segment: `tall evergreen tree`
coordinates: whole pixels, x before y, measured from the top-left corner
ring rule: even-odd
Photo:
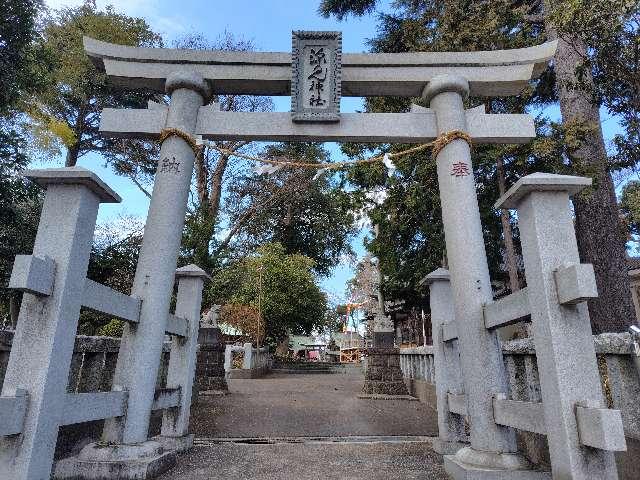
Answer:
[[[333,267],[339,264],[343,257],[351,253],[350,241],[355,232],[353,211],[354,199],[344,192],[342,179],[330,172],[319,172],[314,169],[285,168],[276,172],[256,175],[254,171],[246,175],[238,175],[231,184],[226,204],[232,225],[226,236],[217,247],[219,252],[222,246],[232,245],[235,249],[235,255],[244,255],[256,250],[263,243],[279,243],[288,254],[301,254],[314,260],[313,270],[320,275],[328,275]],[[329,154],[320,144],[306,143],[283,143],[269,146],[263,153],[265,157],[282,160],[299,160],[313,163],[327,162]]]
[[[625,330],[635,319],[630,297],[626,263],[625,236],[621,230],[611,171],[638,162],[638,134],[638,3],[622,0],[585,2],[581,1],[499,0],[488,2],[463,2],[455,0],[396,0],[392,14],[379,14],[378,35],[370,41],[372,50],[380,52],[474,50],[525,47],[558,37],[560,41],[553,69],[545,74],[535,88],[518,98],[484,100],[493,112],[517,112],[559,101],[563,123],[540,125],[539,133],[547,135],[527,147],[484,147],[476,149],[476,166],[481,206],[483,192],[493,188],[487,175],[492,173],[494,184],[500,191],[519,175],[537,170],[586,175],[594,178],[594,187],[575,199],[576,227],[582,261],[594,264],[600,297],[588,303],[594,332]],[[617,138],[618,156],[608,156],[603,140],[599,108],[603,106],[621,115],[624,133]],[[377,1],[323,0],[320,13],[345,18],[348,14],[362,15],[373,11]],[[368,101],[369,108],[389,107],[377,99]],[[505,216],[503,212],[502,225],[506,227]]]
[[[52,64],[48,49],[44,47],[37,25],[37,16],[43,8],[42,2],[35,0],[6,0],[0,10],[0,326],[6,316],[14,326],[17,319],[19,296],[6,289],[16,253],[29,253],[33,245],[41,203],[40,190],[20,176],[30,160],[25,153],[27,144],[19,125],[20,113],[26,98],[43,91],[47,87]]]
[[[150,29],[145,20],[117,13],[111,6],[102,11],[96,7],[95,0],[87,0],[81,6],[72,8],[66,7],[56,12],[46,23],[43,29],[44,44],[54,55],[55,66],[52,86],[33,98],[26,110],[31,119],[31,128],[36,148],[48,155],[66,153],[65,166],[74,166],[82,155],[92,152],[102,153],[122,173],[130,173],[131,168],[153,170],[156,145],[141,142],[106,139],[99,132],[99,113],[104,108],[144,108],[148,99],[152,97],[149,92],[124,90],[113,86],[108,82],[104,73],[98,71],[84,52],[82,37],[86,35],[104,41],[124,45],[152,47],[161,45],[161,38]],[[132,161],[123,163],[123,157]]]

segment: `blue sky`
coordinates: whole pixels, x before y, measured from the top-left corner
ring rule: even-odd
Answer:
[[[374,36],[376,32],[375,17],[351,18],[344,22],[323,18],[316,13],[320,0],[222,0],[204,1],[184,0],[177,2],[173,0],[119,0],[109,1],[97,0],[98,6],[113,5],[117,11],[145,18],[153,30],[161,34],[168,45],[175,39],[190,33],[200,33],[213,40],[226,30],[241,38],[253,41],[258,51],[291,51],[291,30],[339,30],[343,32],[343,52],[367,52],[366,39]],[[148,207],[148,199],[127,179],[114,175],[97,155],[89,155],[80,160],[81,165],[96,172],[123,197],[123,203],[116,205],[102,205],[98,221],[104,222],[123,214],[145,217]],[[344,264],[335,269],[332,276],[322,282],[325,289],[335,301],[344,294],[345,283],[353,274],[350,265]],[[358,98],[345,98],[340,106],[343,112],[351,112],[361,108],[362,100]],[[611,119],[603,112],[603,123],[606,139],[610,140],[617,130],[615,119]],[[82,0],[47,0],[48,7],[58,8],[64,5],[79,5]],[[290,97],[274,98],[277,111],[289,111]],[[367,232],[362,232],[354,241],[354,250],[361,255],[365,252],[361,242]],[[560,118],[558,108],[549,108],[544,113],[554,119]],[[340,154],[336,145],[327,145],[335,158]],[[383,11],[390,8],[390,1],[379,2]]]
[[[98,6],[113,5],[117,11],[145,18],[153,30],[161,34],[168,45],[175,39],[190,33],[200,33],[213,40],[226,31],[231,32],[234,36],[253,41],[258,51],[291,51],[291,30],[343,30],[343,52],[367,52],[366,39],[374,36],[376,31],[375,18],[368,17],[339,22],[334,19],[325,19],[316,13],[320,0],[284,0],[186,1],[122,0],[108,1],[98,0]],[[87,155],[80,160],[79,164],[94,171],[122,196],[123,203],[115,205],[102,205],[98,221],[105,222],[124,214],[145,217],[148,209],[148,199],[128,179],[114,175],[98,155]],[[330,277],[321,281],[324,288],[336,302],[344,295],[345,283],[354,274],[349,264],[340,264]],[[341,112],[352,112],[362,107],[362,100],[358,98],[344,98],[341,104]],[[290,97],[276,97],[275,101],[276,111],[290,111]],[[46,4],[52,8],[78,5],[82,1],[50,0]],[[361,256],[364,252],[362,241],[366,231],[354,239],[354,249]],[[334,156],[340,155],[336,145],[327,145]]]

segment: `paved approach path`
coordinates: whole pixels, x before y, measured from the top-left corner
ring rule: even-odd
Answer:
[[[430,436],[437,435],[437,423],[436,412],[425,404],[415,401],[394,401],[357,399],[363,384],[363,376],[351,374],[297,374],[287,375],[273,374],[261,379],[247,380],[233,380],[229,382],[230,394],[224,397],[200,397],[192,410],[191,425],[196,437],[268,437],[309,436],[402,435],[417,435]]]
[[[437,434],[436,411],[417,401],[364,400],[356,398],[363,384],[363,376],[351,374],[313,375],[285,375],[273,374],[261,379],[229,381],[230,394],[224,397],[200,397],[192,410],[191,427],[196,436],[196,447],[188,453],[179,457],[178,466],[158,480],[206,480],[215,478],[257,480],[277,479],[282,480],[385,480],[394,478],[446,480],[441,458],[432,451],[428,438]]]

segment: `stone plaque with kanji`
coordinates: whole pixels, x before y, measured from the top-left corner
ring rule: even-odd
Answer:
[[[297,122],[337,122],[340,118],[339,114],[341,90],[341,32],[313,31],[293,31],[292,36],[292,80],[291,87],[292,109],[292,121]]]

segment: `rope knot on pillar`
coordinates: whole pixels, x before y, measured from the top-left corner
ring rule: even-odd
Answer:
[[[473,146],[473,142],[471,136],[465,132],[458,130],[452,130],[447,132],[440,135],[436,140],[432,142],[432,158],[435,160],[440,152],[449,144],[455,140],[460,139],[464,140],[468,144],[470,148]]]
[[[167,139],[172,136],[176,136],[180,138],[186,142],[190,147],[193,151],[195,155],[198,155],[203,148],[203,146],[198,144],[195,137],[184,131],[180,129],[176,128],[165,128],[160,132],[159,143],[161,145]]]

